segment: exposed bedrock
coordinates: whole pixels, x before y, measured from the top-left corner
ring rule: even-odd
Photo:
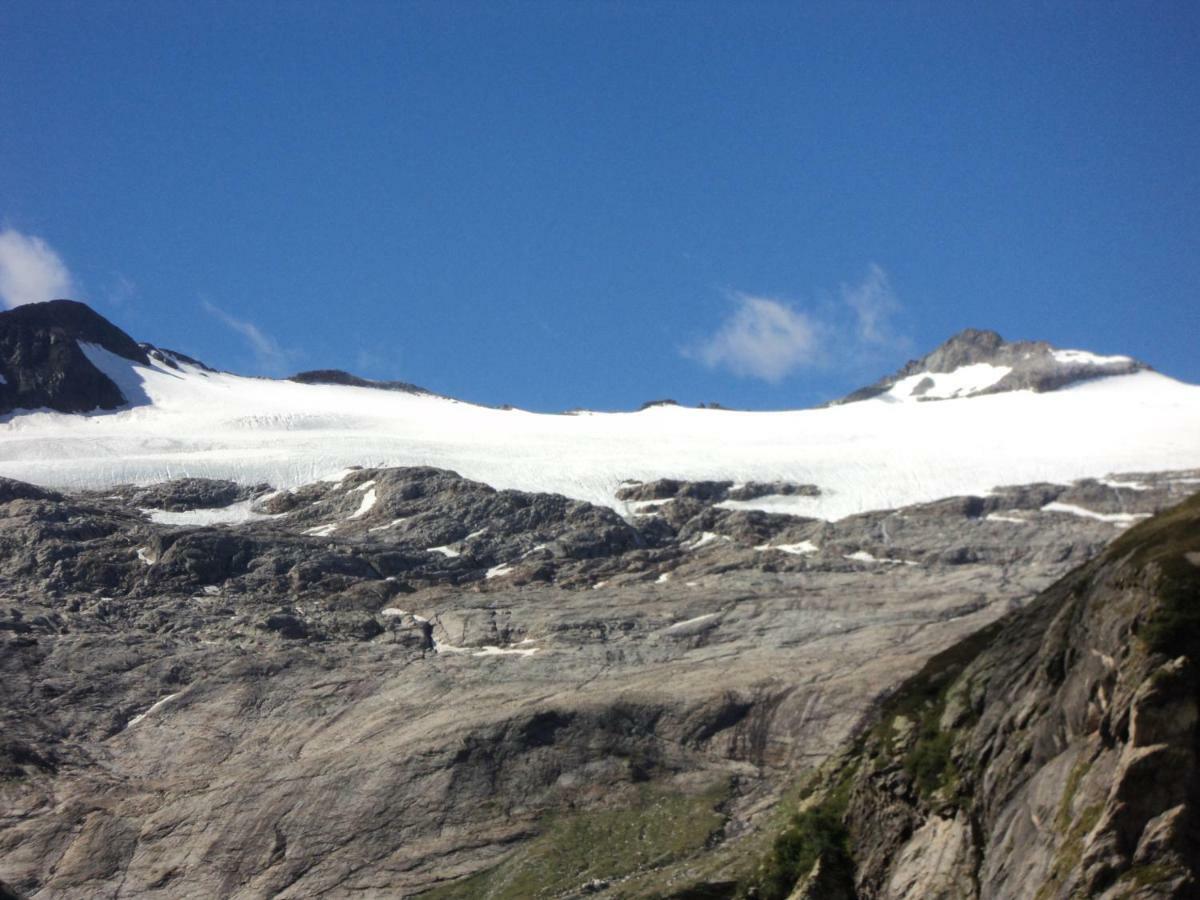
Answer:
[[[1184,495],[1194,474],[1113,477],[1112,485],[1038,485],[827,522],[722,507],[679,491],[650,514],[630,517],[556,496],[497,491],[438,469],[363,469],[284,494],[193,481],[70,496],[0,479],[0,881],[29,897],[558,896],[666,896],[688,889],[731,894],[785,823],[796,786],[833,754],[883,696],[940,651],[1027,601],[1149,512]],[[1167,695],[1142,689],[1128,732],[1156,748],[1179,717]],[[1157,801],[1135,835],[1116,829],[1122,859],[1174,833]],[[1116,693],[1079,705],[1084,721],[1111,719]],[[1133,754],[1124,804],[1150,798]],[[928,842],[947,846],[944,824],[929,826]],[[1104,667],[1070,655],[1059,665]]]

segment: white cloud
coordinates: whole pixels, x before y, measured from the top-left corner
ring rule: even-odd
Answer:
[[[682,351],[684,356],[697,360],[711,368],[724,368],[737,375],[778,383],[799,369],[837,367],[850,370],[872,361],[883,351],[907,349],[908,341],[893,330],[892,320],[901,308],[883,268],[872,263],[860,283],[842,285],[838,300],[821,304],[816,311],[804,310],[785,300],[736,292],[730,295],[736,307],[712,336]]]
[[[795,369],[815,364],[820,354],[819,328],[809,316],[778,300],[738,293],[732,296],[737,305],[733,313],[711,338],[685,353],[712,368],[724,367],[738,375],[754,377],[774,383],[778,382]]]
[[[24,234],[12,228],[0,229],[0,299],[6,307],[12,308],[24,304],[68,297],[73,294],[75,289],[72,277],[59,255],[40,237]]]
[[[886,345],[894,343],[898,338],[892,333],[890,319],[899,309],[899,304],[891,288],[887,274],[879,265],[872,263],[864,279],[857,285],[841,285],[841,294],[843,301],[855,314],[857,321],[857,338],[867,345]]]
[[[232,330],[241,335],[253,352],[260,368],[274,374],[281,374],[287,370],[290,364],[291,354],[279,345],[274,338],[266,334],[251,322],[234,317],[207,300],[202,300],[204,309]]]

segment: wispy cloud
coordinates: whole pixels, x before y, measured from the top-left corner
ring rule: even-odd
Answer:
[[[242,337],[253,353],[259,368],[268,373],[277,375],[286,373],[290,366],[293,354],[286,350],[272,337],[264,332],[252,322],[237,318],[205,299],[202,303],[205,310],[227,327]]]
[[[712,335],[682,350],[683,355],[712,368],[723,368],[737,375],[777,383],[799,370],[821,368],[855,369],[882,353],[907,349],[908,341],[894,329],[893,318],[902,310],[883,268],[872,263],[862,281],[842,285],[837,298],[812,305],[813,309],[804,309],[785,299],[733,292],[729,295],[734,307],[729,315]]]
[[[59,255],[40,237],[23,233],[12,228],[0,229],[0,300],[8,308],[34,302],[39,302],[71,296],[75,292],[74,280]]]
[[[109,304],[119,308],[125,307],[139,295],[138,285],[131,279],[123,273],[117,272],[113,274],[113,279],[106,291],[105,296]]]
[[[710,368],[725,367],[737,375],[759,378],[776,384],[795,369],[815,364],[820,352],[819,325],[808,315],[779,300],[737,293],[731,297],[736,304],[735,310],[714,335],[693,348],[685,350],[685,355],[697,359]]]
[[[856,333],[858,340],[865,344],[879,346],[892,345],[903,340],[893,330],[891,318],[900,311],[900,305],[892,289],[887,274],[879,265],[872,262],[865,277],[857,284],[841,286],[841,296],[844,303],[856,315]]]

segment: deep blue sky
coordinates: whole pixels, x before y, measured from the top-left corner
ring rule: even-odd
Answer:
[[[1200,382],[1200,7],[1193,2],[981,3],[71,3],[7,1],[0,9],[0,227],[44,240],[70,272],[74,291],[136,336],[242,372],[272,373],[327,366],[416,382],[467,399],[540,409],[625,408],[657,396],[754,408],[808,406],[875,378],[967,326],[995,328],[1006,336],[1138,356],[1174,376]],[[893,302],[891,317],[865,329],[847,302],[866,295],[869,309]],[[745,359],[762,341],[774,356],[765,368]]]

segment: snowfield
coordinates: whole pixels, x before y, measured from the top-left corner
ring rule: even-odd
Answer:
[[[743,412],[658,406],[634,413],[541,414],[488,408],[432,396],[337,385],[312,385],[207,372],[191,366],[139,365],[95,346],[83,345],[88,358],[115,381],[132,405],[121,411],[83,416],[34,411],[9,415],[0,424],[0,475],[61,488],[101,488],[119,483],[151,483],[183,476],[209,476],[287,488],[322,479],[337,480],[348,466],[439,466],[499,488],[554,492],[612,507],[626,515],[636,511],[614,496],[622,480],[667,478],[816,483],[822,496],[773,496],[724,504],[835,519],[854,513],[988,490],[999,485],[1105,476],[1111,473],[1200,467],[1200,389],[1152,372],[1096,379],[1053,393],[1016,392],[934,402],[897,402],[894,395],[828,408],[781,412]],[[936,377],[938,393],[952,394],[990,382],[1003,373],[971,366],[971,371]],[[359,515],[374,502],[373,490],[365,489]]]

